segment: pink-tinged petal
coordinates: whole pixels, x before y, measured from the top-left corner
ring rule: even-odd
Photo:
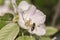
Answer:
[[[41,16],[46,16],[43,12],[37,9],[36,12],[41,14],[39,15]]]
[[[46,19],[46,16],[42,11],[38,10],[37,9],[36,14],[38,14],[40,18],[39,20],[40,24],[44,24]]]
[[[36,25],[43,24],[44,24],[46,17],[40,10],[40,12],[36,12],[38,11],[36,10],[35,14],[30,16],[31,21],[34,23],[36,23]]]
[[[26,1],[22,1],[22,3],[21,1],[18,7],[18,8],[23,10],[24,11],[28,10],[30,6],[31,5],[26,2]]]
[[[32,17],[35,13],[36,11],[36,7],[33,5],[32,4],[28,11],[25,11],[23,15],[23,17],[27,20],[29,20],[31,16]]]
[[[31,6],[27,12],[25,12],[31,16],[34,14],[35,14],[36,10],[36,7],[33,5],[31,5]]]
[[[25,24],[24,18],[23,17],[23,13],[21,9],[19,10],[18,11],[18,17],[19,15],[18,23],[20,27],[24,29],[28,29],[28,28]]]
[[[28,29],[30,28],[26,26],[24,20],[20,19],[18,21],[19,26],[24,29]]]
[[[10,2],[10,0],[4,0],[4,5],[2,6],[0,6],[0,16],[2,16],[7,13],[15,13],[9,8]]]
[[[35,27],[36,28],[32,31],[31,32],[31,27],[28,31],[29,33],[39,35],[37,36],[45,35],[46,32],[45,25],[43,24],[41,25],[38,27],[39,26]]]
[[[34,35],[35,34],[39,36],[44,35],[45,35],[46,31],[44,23],[43,25],[40,25],[40,27],[36,27]]]

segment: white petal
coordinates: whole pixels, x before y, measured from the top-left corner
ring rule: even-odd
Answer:
[[[42,12],[36,10],[35,14],[31,15],[30,14],[30,19],[33,19],[31,20],[34,24],[35,23],[37,24],[35,25],[44,24],[46,17]]]
[[[39,36],[43,35],[47,32],[46,31],[44,23],[43,25],[39,25],[41,26],[39,27],[36,26],[34,30],[32,32],[30,28],[28,31],[29,33],[38,35]]]
[[[28,28],[25,24],[25,22],[23,18],[23,14],[22,16],[23,12],[19,11],[18,10],[19,13],[18,14],[19,18],[18,23],[19,24],[21,28],[25,29],[29,29]]]
[[[27,20],[29,20],[30,16],[31,18],[34,13],[35,15],[36,9],[37,8],[33,5],[32,4],[28,11],[23,12],[26,14],[23,14],[23,17]]]
[[[24,29],[29,29],[24,25],[26,24],[22,23],[23,22],[19,20],[18,23],[20,27]]]
[[[44,15],[44,13],[42,11],[38,10],[36,10],[36,15],[40,16],[39,17],[38,23],[39,21],[40,23],[38,24],[43,24],[44,23],[46,19],[46,15]]]
[[[28,29],[28,27],[26,27],[24,20],[20,19],[18,21],[19,26],[24,29]]]
[[[34,14],[36,11],[36,7],[33,5],[31,5],[31,6],[27,12],[28,15],[29,12],[30,16]]]
[[[4,2],[5,2],[3,6],[0,6],[0,16],[2,16],[7,13],[13,13],[11,14],[15,13],[9,8],[10,0],[4,0]]]
[[[29,6],[30,8],[30,3],[29,5],[26,1],[22,1],[19,5],[18,8],[24,10],[22,11],[28,10]]]
[[[11,9],[8,9],[10,8],[6,6],[2,6],[1,8],[0,6],[0,16],[2,16],[6,14],[7,13],[15,14],[14,13]]]
[[[41,29],[41,28],[37,30],[35,34],[39,36],[41,35],[45,35],[46,32],[45,29]]]
[[[2,16],[6,13],[8,9],[7,8],[2,6],[1,8],[0,6],[0,16]]]
[[[36,30],[35,34],[39,36],[40,35],[45,35],[46,31],[45,26],[43,23],[42,25],[39,26],[41,27],[36,27],[36,29],[34,30]]]
[[[24,29],[28,29],[30,28],[26,26],[24,20],[23,22],[20,18],[18,21],[19,26]]]
[[[37,9],[36,11],[38,14],[39,12],[41,16],[45,16],[47,15],[43,15],[45,14],[41,11]]]

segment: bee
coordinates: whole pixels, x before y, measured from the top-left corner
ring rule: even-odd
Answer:
[[[35,23],[33,23],[32,26],[31,30],[32,32],[35,28]]]

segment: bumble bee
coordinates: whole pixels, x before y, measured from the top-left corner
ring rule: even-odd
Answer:
[[[31,30],[32,32],[35,28],[35,23],[33,23]]]

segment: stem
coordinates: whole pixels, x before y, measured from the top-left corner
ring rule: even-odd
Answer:
[[[57,6],[56,10],[54,11],[56,11],[52,21],[52,25],[55,26],[56,21],[60,11],[60,0],[59,0]]]
[[[31,39],[32,38],[32,34],[30,34]]]
[[[22,31],[22,36],[24,36],[24,33]]]
[[[17,13],[17,7],[16,0],[13,0],[11,1],[14,9],[14,12]]]

